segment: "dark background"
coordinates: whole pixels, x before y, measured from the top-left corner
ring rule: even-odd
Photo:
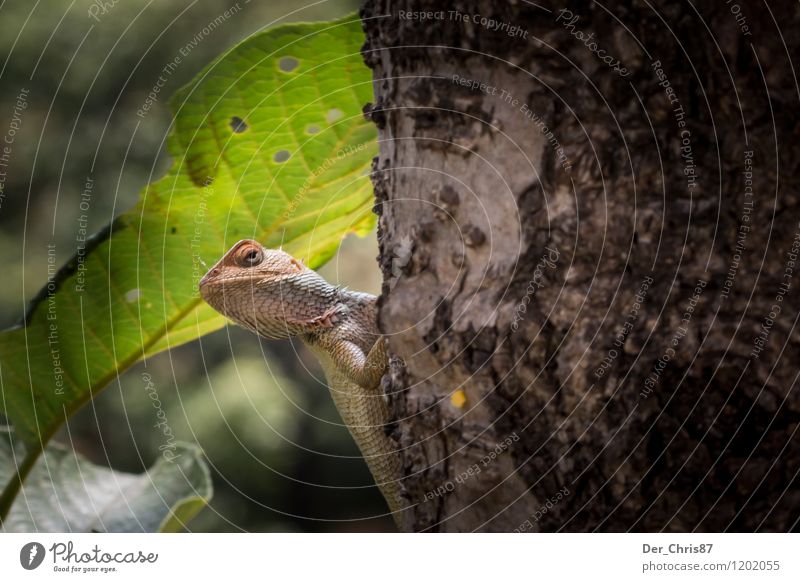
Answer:
[[[58,267],[74,252],[80,197],[88,175],[95,180],[88,229],[95,233],[121,213],[134,205],[141,187],[164,174],[170,162],[160,148],[171,119],[167,103],[170,95],[214,58],[245,37],[276,22],[326,20],[357,9],[357,1],[337,0],[302,9],[294,1],[238,2],[238,11],[184,56],[144,120],[137,115],[162,70],[205,27],[237,2],[229,0],[152,2],[121,0],[95,21],[88,14],[91,1],[0,2],[0,122],[5,127],[11,122],[17,94],[27,88],[29,102],[13,145],[0,214],[0,260],[4,270],[0,294],[0,323],[5,329],[19,321],[28,302],[47,280],[47,244],[56,243]],[[215,491],[211,505],[189,524],[192,531],[334,531],[391,529],[389,518],[373,518],[387,511],[353,442],[340,423],[315,360],[296,342],[262,342],[246,331],[231,327],[149,360],[146,365],[171,428],[179,439],[200,444],[212,469]],[[72,419],[56,440],[65,441],[94,462],[124,471],[139,472],[157,460],[164,435],[153,426],[158,419],[141,377],[146,364],[140,362]],[[346,240],[341,253],[322,270],[327,278],[361,290],[378,292],[380,285],[375,238]]]

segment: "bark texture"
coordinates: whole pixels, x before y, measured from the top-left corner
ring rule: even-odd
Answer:
[[[800,235],[798,204],[798,85],[790,59],[798,55],[796,4],[783,0],[766,4],[678,3],[671,0],[627,1],[607,6],[588,2],[551,3],[411,0],[369,0],[361,10],[366,34],[365,61],[374,71],[375,101],[364,110],[381,131],[374,172],[384,285],[379,320],[395,359],[385,381],[395,421],[390,434],[402,445],[409,528],[419,531],[786,531],[796,527],[800,511],[798,425],[800,410],[798,387],[800,264],[793,264]]]

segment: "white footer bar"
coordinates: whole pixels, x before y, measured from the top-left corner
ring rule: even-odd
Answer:
[[[223,582],[246,580],[313,580],[357,582],[407,582],[411,580],[499,582],[509,580],[721,580],[800,580],[800,537],[784,534],[433,534],[408,535],[392,534],[0,534],[0,571],[2,580],[86,579],[123,581],[162,580],[190,575]]]

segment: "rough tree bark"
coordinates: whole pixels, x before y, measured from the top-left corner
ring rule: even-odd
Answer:
[[[369,0],[361,11],[367,40],[362,54],[374,73],[375,101],[364,110],[380,130],[380,154],[373,163],[384,283],[379,319],[395,358],[385,382],[395,420],[391,433],[402,446],[410,528],[419,531],[707,531],[785,531],[795,527],[800,513],[797,374],[800,265],[791,262],[798,244],[798,85],[789,58],[798,54],[797,5],[785,0],[767,4],[679,3],[668,0],[557,4],[482,0]]]

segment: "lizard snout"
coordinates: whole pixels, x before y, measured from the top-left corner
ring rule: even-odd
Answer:
[[[219,273],[219,268],[215,267],[207,272],[199,281],[199,287],[201,288],[216,277]]]

